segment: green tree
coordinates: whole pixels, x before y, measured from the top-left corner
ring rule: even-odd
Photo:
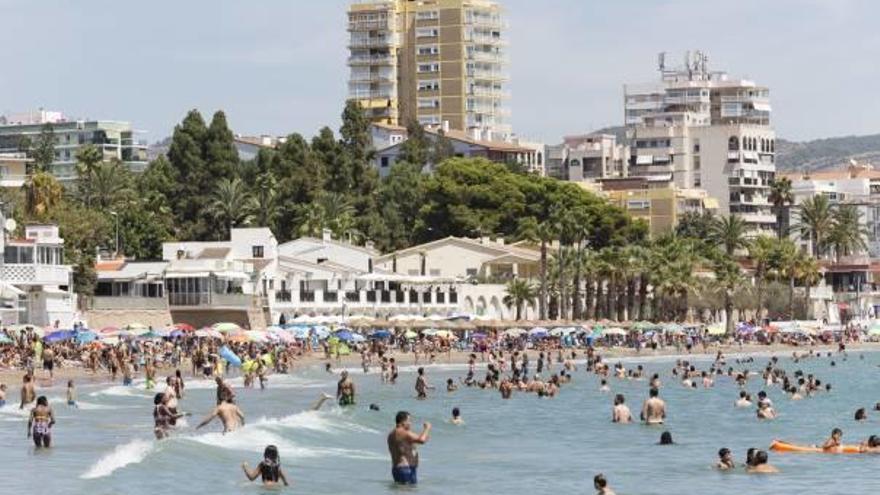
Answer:
[[[416,119],[411,119],[406,123],[407,133],[407,138],[400,146],[399,160],[421,167],[424,167],[429,161],[432,145],[422,125]]]
[[[441,128],[437,133],[431,145],[430,162],[435,165],[439,164],[455,155],[455,150],[452,141],[447,137],[446,132]]]
[[[827,238],[828,244],[834,247],[835,260],[839,263],[842,256],[852,255],[867,250],[867,240],[868,232],[862,224],[862,214],[855,205],[847,204],[842,204],[832,211],[833,224]]]
[[[506,294],[503,298],[503,303],[510,309],[515,309],[515,317],[516,321],[521,321],[524,305],[534,305],[535,295],[535,288],[528,281],[521,279],[514,279],[509,282],[506,287]]]
[[[218,237],[225,234],[227,238],[232,228],[249,225],[253,219],[256,206],[255,202],[240,179],[236,178],[231,179],[225,178],[219,181],[209,204],[209,210],[216,221],[223,225],[223,229],[218,231]]]
[[[103,160],[103,153],[96,147],[90,144],[83,147],[78,150],[76,156],[77,163],[75,167],[77,175],[77,195],[88,208],[92,205],[93,186],[92,181],[95,169]]]
[[[746,236],[748,228],[746,224],[739,216],[734,215],[730,215],[716,220],[709,233],[710,238],[714,244],[720,248],[728,257],[732,257],[737,251],[748,247],[749,242]]]
[[[777,217],[777,235],[780,240],[787,235],[787,229],[789,221],[789,214],[790,208],[794,201],[794,197],[792,191],[792,185],[791,180],[786,177],[781,177],[774,180],[771,184],[771,189],[769,199],[773,206],[774,212]]]
[[[271,170],[267,170],[259,175],[258,175],[254,185],[253,196],[256,201],[255,221],[256,225],[260,226],[273,228],[280,212],[279,205],[277,199],[277,191],[278,185],[274,175]]]
[[[175,127],[167,156],[177,180],[173,193],[168,197],[175,217],[174,223],[178,238],[194,240],[203,239],[202,232],[203,226],[199,225],[200,214],[209,196],[215,189],[214,187],[204,188],[209,179],[203,152],[203,147],[208,131],[201,114],[196,110],[191,110],[180,124]]]
[[[91,205],[100,210],[106,210],[116,208],[130,200],[134,193],[133,188],[133,179],[126,165],[117,159],[106,162],[100,162],[91,170],[88,182],[91,193]]]
[[[36,219],[42,219],[51,214],[57,209],[62,202],[64,190],[62,185],[50,174],[46,172],[38,172],[28,177],[22,188],[25,195],[25,210],[27,215]]]
[[[829,238],[834,226],[834,219],[831,205],[828,199],[825,195],[816,195],[805,200],[801,205],[797,228],[801,236],[809,240],[812,246],[812,253],[814,257],[818,258],[824,254]]]
[[[55,160],[55,147],[57,143],[57,138],[54,132],[54,126],[50,123],[45,123],[42,127],[40,132],[33,144],[31,155],[34,161],[34,165],[36,172],[51,172],[51,166]]]

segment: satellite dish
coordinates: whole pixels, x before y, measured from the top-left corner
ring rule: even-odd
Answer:
[[[7,232],[13,232],[17,227],[17,222],[12,218],[10,218],[5,221],[5,223],[4,227]]]

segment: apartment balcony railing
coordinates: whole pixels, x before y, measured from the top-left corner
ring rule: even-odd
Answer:
[[[468,69],[466,73],[468,78],[477,79],[497,81],[504,81],[508,79],[508,74],[504,72],[498,71],[485,70],[477,69]]]
[[[396,47],[399,41],[397,37],[373,37],[369,38],[354,38],[349,41],[349,48],[389,48]]]
[[[249,294],[227,294],[205,293],[168,293],[168,304],[172,307],[194,307],[217,308],[246,308],[252,305],[254,301],[254,296]]]
[[[68,266],[60,265],[20,264],[15,264],[7,263],[2,266],[2,280],[7,283],[15,285],[68,285],[70,282],[70,275],[71,271]]]
[[[475,97],[492,98],[508,98],[511,96],[510,92],[498,89],[491,89],[474,87],[468,90],[467,96]]]
[[[496,36],[480,34],[473,34],[473,33],[465,36],[465,41],[472,43],[492,45],[507,45],[506,41],[500,37]]]
[[[348,59],[348,66],[361,66],[384,65],[395,65],[396,59],[391,55],[376,55],[372,56],[353,56]]]
[[[350,83],[371,83],[390,84],[396,80],[396,74],[392,73],[383,74],[375,73],[364,74],[358,73],[356,74],[352,74],[350,78]]]
[[[348,26],[348,31],[370,31],[391,30],[395,27],[392,19],[382,19],[380,20],[359,20],[349,21]]]
[[[397,94],[395,91],[385,90],[351,90],[349,93],[349,97],[355,99],[370,99],[393,100],[397,98]]]
[[[276,302],[291,302],[292,298],[292,294],[291,291],[285,290],[275,291],[275,298]]]
[[[485,62],[503,64],[507,62],[506,56],[502,53],[492,52],[475,51],[471,51],[467,53],[466,59],[468,60],[480,62]]]

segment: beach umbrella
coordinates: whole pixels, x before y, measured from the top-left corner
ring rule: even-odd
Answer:
[[[341,340],[346,341],[352,341],[353,339],[353,334],[348,330],[344,329],[335,333],[335,336]]]
[[[547,329],[542,327],[536,327],[528,332],[529,338],[545,338],[549,336],[549,333]]]
[[[487,338],[487,335],[484,333],[480,333],[478,332],[471,335],[470,338],[474,340],[482,340]]]
[[[178,324],[174,324],[172,328],[185,332],[194,332],[195,328],[191,325],[187,323],[176,323]]]
[[[201,338],[215,338],[219,339],[223,337],[221,333],[220,333],[215,330],[208,328],[202,329],[194,331],[195,336]]]
[[[176,329],[169,334],[169,337],[174,338],[179,338],[184,337],[188,335],[188,333],[182,330]]]
[[[263,343],[269,341],[268,332],[253,330],[243,332],[244,337],[250,342]]]
[[[238,332],[242,330],[238,324],[229,322],[225,322],[219,323],[214,324],[211,328],[221,333],[233,333]]]
[[[727,332],[726,331],[725,327],[719,324],[715,324],[717,325],[712,325],[707,328],[707,332],[709,335],[718,336],[723,335]]]
[[[113,346],[118,345],[120,341],[119,337],[115,336],[105,336],[107,337],[102,337],[100,340],[101,343],[106,345]]]
[[[93,342],[99,339],[96,333],[87,330],[85,331],[78,331],[75,338],[77,343],[81,345]]]
[[[113,336],[117,335],[120,331],[120,329],[116,327],[112,326],[108,326],[101,329],[97,332],[103,337],[106,336]]]
[[[577,328],[571,327],[565,327],[563,328],[555,328],[549,331],[551,336],[558,337],[569,335],[578,332]]]
[[[2,333],[0,333],[0,345],[6,345],[14,343],[12,339],[7,335]]]
[[[870,336],[880,336],[880,326],[876,325],[874,325],[868,330],[867,334]]]
[[[452,332],[448,330],[440,330],[435,333],[436,338],[437,337],[438,337],[446,339],[457,339],[456,335]]]
[[[75,339],[77,333],[72,330],[60,330],[47,334],[43,339],[45,342],[50,343],[58,342]]]
[[[521,328],[511,328],[505,331],[501,334],[510,337],[519,337],[525,334],[530,333],[525,330]]]
[[[392,333],[387,330],[380,330],[373,332],[369,337],[369,338],[374,339],[386,339],[392,337]]]
[[[613,328],[608,328],[601,331],[601,335],[607,336],[611,335],[616,336],[627,336],[627,331],[621,328],[617,327],[611,327]]]
[[[418,337],[417,333],[411,330],[407,330],[404,334],[404,338],[410,340],[414,339]]]
[[[310,328],[319,339],[327,339],[330,335],[330,330],[327,326],[319,325]]]

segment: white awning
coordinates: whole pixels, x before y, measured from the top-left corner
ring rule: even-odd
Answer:
[[[771,110],[771,106],[769,103],[761,102],[755,102],[757,103],[753,103],[753,106],[754,110],[759,111],[770,112]]]
[[[653,161],[654,157],[650,155],[638,155],[636,160],[636,164],[639,165],[649,165],[653,164]]]
[[[21,295],[24,295],[25,293],[11,284],[4,282],[0,281],[0,298],[9,299],[16,298]]]
[[[210,276],[210,272],[167,272],[165,275],[166,280],[167,279],[192,278],[206,278]]]
[[[216,277],[226,279],[248,280],[252,279],[250,275],[242,272],[226,271],[221,272],[215,272],[213,273]]]

